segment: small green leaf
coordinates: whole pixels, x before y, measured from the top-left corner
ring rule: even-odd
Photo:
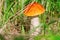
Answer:
[[[55,20],[51,20],[53,21],[50,21],[48,25],[52,24],[53,23],[57,21]]]

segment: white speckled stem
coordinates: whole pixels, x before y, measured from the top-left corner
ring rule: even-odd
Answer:
[[[38,35],[40,31],[40,27],[38,27],[39,26],[40,22],[39,22],[39,18],[38,17],[35,17],[31,19],[31,26],[30,26],[30,30],[34,32],[31,32],[31,35],[33,36],[33,35],[35,36]],[[34,30],[34,31],[33,30]]]

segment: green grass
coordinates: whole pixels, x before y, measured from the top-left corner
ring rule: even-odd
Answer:
[[[30,22],[29,22],[28,17],[23,14],[23,12],[25,8],[28,4],[32,2],[35,1],[43,5],[46,10],[45,10],[45,13],[41,15],[39,15],[39,19],[41,24],[44,24],[41,26],[44,29],[42,31],[45,31],[41,33],[44,33],[43,35],[43,37],[39,36],[38,35],[34,38],[34,40],[40,40],[41,38],[47,38],[48,39],[49,38],[50,40],[60,40],[60,38],[59,38],[60,36],[56,36],[56,35],[59,35],[60,32],[59,29],[60,30],[60,0],[3,0],[3,5],[1,7],[2,7],[2,15],[0,16],[1,17],[1,20],[0,20],[0,27],[1,27],[1,29],[4,28],[4,30],[3,31],[7,28],[4,28],[4,25],[7,25],[7,27],[10,27],[8,26],[8,23],[11,23],[12,25],[9,26],[15,25],[13,27],[19,30],[19,34],[23,34],[26,35],[26,34],[29,35],[29,33],[25,30],[25,25],[28,25]],[[56,34],[56,35],[49,35],[51,32],[52,34]],[[44,35],[44,34],[47,34],[48,33],[48,36],[46,37],[46,35]],[[23,37],[21,39],[24,40]],[[40,36],[41,34],[39,34]],[[16,40],[18,40],[17,38]],[[28,29],[28,28],[27,28]],[[21,32],[20,32],[21,31]],[[48,31],[48,32],[47,31]],[[45,33],[44,32],[45,32]],[[6,33],[7,34],[7,33]],[[19,37],[20,38],[20,37]],[[55,38],[56,38],[56,39]],[[20,40],[20,39],[19,40]]]
[[[4,36],[0,34],[0,40],[5,40]]]

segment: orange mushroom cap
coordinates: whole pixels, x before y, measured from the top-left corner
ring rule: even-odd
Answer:
[[[36,2],[28,4],[25,10],[24,9],[24,14],[27,16],[36,16],[41,14],[44,13],[45,9],[44,8],[41,4],[39,4]]]

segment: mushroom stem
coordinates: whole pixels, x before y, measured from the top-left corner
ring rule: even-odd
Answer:
[[[31,33],[32,37],[33,35],[36,36],[39,34],[40,30],[39,23],[40,25],[39,18],[37,17],[35,17],[31,19],[31,24],[30,29],[32,32]]]

